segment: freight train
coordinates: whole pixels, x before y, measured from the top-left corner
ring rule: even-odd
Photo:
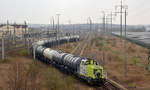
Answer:
[[[95,60],[87,58],[85,58],[81,56],[77,56],[67,53],[65,53],[61,51],[54,50],[47,47],[50,47],[58,45],[58,41],[60,45],[61,44],[69,42],[74,42],[79,41],[79,37],[77,34],[76,36],[66,37],[62,37],[58,39],[60,40],[51,39],[47,40],[43,40],[36,42],[35,41],[32,45],[32,54],[34,54],[37,59],[47,64],[51,64],[59,68],[59,69],[65,71],[63,72],[68,72],[73,75],[77,76],[77,77],[82,79],[91,84],[95,84],[101,82],[102,84],[105,80],[105,76],[103,67],[99,65],[98,64]]]

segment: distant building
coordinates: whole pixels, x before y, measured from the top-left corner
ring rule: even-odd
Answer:
[[[0,35],[1,37],[3,32],[7,33],[8,32],[12,34],[14,33],[14,28],[15,26],[16,34],[17,35],[23,34],[21,33],[25,31],[25,27],[28,27],[24,25],[10,25],[8,26],[9,30],[7,29],[7,25],[5,24],[1,24],[0,27]]]

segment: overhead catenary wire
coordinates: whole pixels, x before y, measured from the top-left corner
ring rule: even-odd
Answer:
[[[120,7],[120,12],[118,12],[116,10],[117,15],[119,13],[120,15],[120,43],[123,43],[122,42],[122,35],[123,25],[123,21],[122,23],[123,19],[123,13],[125,17],[124,19],[125,23],[124,27],[125,31],[124,30],[125,33],[124,38],[125,36],[124,45],[124,75],[127,76],[127,59],[126,46],[126,31],[127,27],[126,29],[127,24],[126,26],[127,22],[126,23],[127,19],[127,13],[128,5],[124,5],[124,3],[122,3],[122,0],[121,1],[121,4],[120,5],[115,7],[117,10],[117,7]],[[123,10],[124,10],[124,11],[123,12]],[[123,44],[121,44],[121,45],[122,45]]]

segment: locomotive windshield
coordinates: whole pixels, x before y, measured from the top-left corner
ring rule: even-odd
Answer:
[[[95,60],[91,59],[88,59],[88,61],[86,61],[85,65],[90,65],[88,64],[94,65],[98,65],[98,64]]]

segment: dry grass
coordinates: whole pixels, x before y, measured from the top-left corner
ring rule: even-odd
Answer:
[[[77,46],[79,42],[74,42],[72,43],[62,44],[62,45],[54,47],[53,49],[55,50],[59,50],[64,51],[67,53],[72,52],[76,46]]]
[[[92,57],[92,54],[95,53],[96,55],[96,57],[95,57],[98,61],[99,63],[105,67],[105,71],[109,72],[108,73],[108,76],[115,81],[120,83],[126,87],[131,90],[149,90],[150,88],[149,84],[150,80],[150,74],[145,70],[146,68],[147,58],[147,54],[148,50],[147,49],[132,43],[128,42],[127,43],[127,68],[128,72],[127,73],[127,77],[124,76],[124,41],[122,41],[122,45],[121,43],[120,45],[120,39],[116,37],[112,36],[107,36],[106,39],[106,45],[104,49],[102,49],[102,47],[103,46],[95,44],[98,42],[102,42],[102,40],[100,39],[94,41],[93,43],[94,47],[93,45],[92,49],[87,50],[87,52],[83,55],[90,57]],[[104,50],[105,60],[106,61],[102,61],[101,56],[102,58],[102,50]]]
[[[0,90],[73,90],[74,86],[74,79],[71,77],[66,76],[64,79],[64,74],[63,74],[56,69],[50,66],[45,65],[40,62],[36,61],[31,58],[27,57],[26,54],[24,55],[20,54],[22,51],[22,50],[21,51],[13,52],[9,57],[9,62],[6,62],[0,63]]]
[[[58,71],[54,68],[48,68],[46,69],[45,69],[43,74],[44,74],[42,78],[43,78],[44,82],[43,83],[44,88],[47,90],[74,90],[74,85],[73,87],[74,83],[74,79],[71,77],[67,77],[63,78],[65,77]]]

